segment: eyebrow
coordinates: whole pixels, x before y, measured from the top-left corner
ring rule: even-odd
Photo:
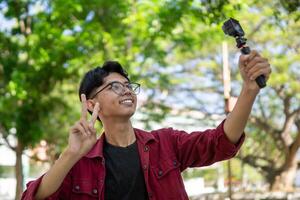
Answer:
[[[109,84],[115,82],[119,82],[124,84],[129,83],[131,82],[127,80],[125,81],[114,80],[106,83],[103,84]]]
[[[127,84],[131,82],[127,80],[123,82],[116,80],[112,80],[114,81],[111,81],[107,83],[103,83],[102,85],[106,85],[101,89],[99,90],[101,90],[106,87],[112,83],[117,82],[124,84]]]

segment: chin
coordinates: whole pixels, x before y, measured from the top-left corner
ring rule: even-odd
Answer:
[[[135,111],[135,109],[128,109],[124,110],[119,110],[114,113],[120,116],[130,116],[134,115]]]
[[[135,111],[131,112],[127,114],[128,117],[132,117],[134,115]]]
[[[133,108],[133,107],[129,109],[128,108],[126,109],[121,109],[117,110],[119,111],[115,110],[116,114],[123,117],[127,117],[129,118],[133,116],[136,110],[136,108]]]

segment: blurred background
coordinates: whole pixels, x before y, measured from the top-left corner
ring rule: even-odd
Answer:
[[[243,27],[248,45],[269,59],[273,72],[266,88],[262,90],[257,98],[246,130],[247,138],[236,158],[199,169],[189,169],[183,173],[186,189],[191,199],[299,199],[300,175],[298,167],[300,159],[300,76],[300,0],[111,0],[0,0],[0,200],[19,199],[29,180],[35,179],[47,171],[66,146],[69,127],[80,117],[80,104],[77,92],[81,78],[89,69],[102,64],[107,60],[117,60],[123,65],[130,75],[131,80],[141,83],[142,91],[138,98],[138,109],[132,120],[135,127],[148,130],[165,127],[172,127],[190,132],[215,127],[225,118],[225,105],[234,105],[235,97],[239,94],[241,83],[237,64],[240,53],[236,48],[234,39],[224,35],[221,27],[224,21],[230,17],[237,19]],[[101,126],[97,125],[99,136],[102,131]]]

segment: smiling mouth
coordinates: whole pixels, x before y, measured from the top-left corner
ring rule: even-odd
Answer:
[[[120,100],[120,104],[131,105],[133,104],[133,100],[131,99],[125,99],[121,101]]]

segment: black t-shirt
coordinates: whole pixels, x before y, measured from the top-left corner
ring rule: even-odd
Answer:
[[[140,165],[140,160],[136,141],[132,144],[126,147],[120,147],[114,146],[110,144],[105,141],[104,148],[104,154],[106,170],[105,185],[105,200],[148,200],[148,196],[145,183],[142,169]]]

